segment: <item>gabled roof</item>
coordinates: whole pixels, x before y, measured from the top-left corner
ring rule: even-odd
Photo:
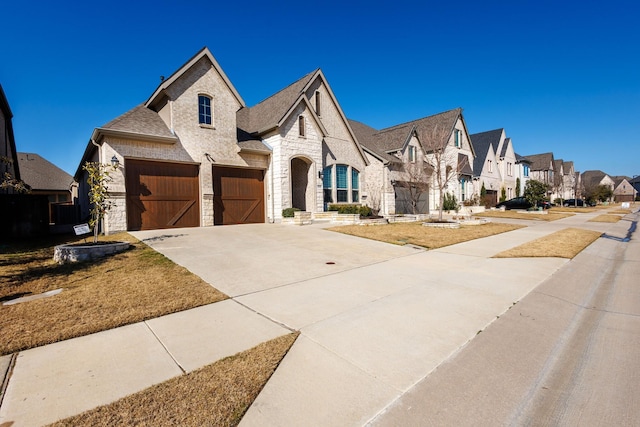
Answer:
[[[174,142],[178,139],[171,131],[157,113],[143,105],[139,105],[118,117],[112,120],[96,130],[103,133],[115,133],[126,134],[140,138],[152,139],[154,137],[170,140],[167,142]]]
[[[533,171],[544,171],[549,170],[552,166],[554,160],[552,151],[547,153],[529,155],[523,156],[528,158],[531,163],[530,169]]]
[[[631,178],[626,176],[611,176],[611,177],[613,180],[616,187],[620,185],[622,182],[626,180],[630,184]]]
[[[207,58],[222,78],[224,82],[241,106],[245,106],[245,103],[220,66],[207,47],[205,46],[168,78],[163,80],[150,97],[144,104],[145,107],[149,107],[153,106],[155,102],[161,99],[166,89],[170,86],[199,61],[204,58]]]
[[[391,154],[371,148],[375,144],[373,135],[379,131],[361,122],[349,119],[348,122],[356,137],[364,150],[385,163],[402,163],[400,159]]]
[[[591,170],[583,172],[581,178],[584,185],[588,187],[597,185],[608,175],[602,171],[598,170]]]
[[[446,145],[456,123],[462,112],[461,108],[451,110],[376,131],[372,128],[359,122],[351,120],[349,122],[356,133],[359,141],[365,147],[387,161],[394,162],[401,162],[393,153],[400,151],[404,148],[413,135],[415,134],[422,145],[423,150],[427,151],[423,141],[427,141],[436,126],[446,131],[446,137],[441,141],[437,142],[443,146]]]
[[[503,158],[506,156],[509,144],[511,144],[511,138],[507,137],[506,137],[502,146],[501,151],[498,156]]]
[[[495,156],[497,154],[495,151],[499,144],[504,129],[499,129],[483,132],[470,135],[471,143],[477,156],[474,159],[474,169],[476,176],[480,176],[490,150],[492,150]]]
[[[237,126],[250,134],[262,134],[278,127],[287,117],[290,110],[297,104],[304,92],[305,87],[320,70],[317,69],[252,107],[240,109],[237,114]]]
[[[458,153],[458,165],[462,165],[462,167],[460,171],[459,170],[459,175],[462,175],[473,176],[474,172],[471,167],[471,165],[469,159],[467,155],[462,153]]]
[[[567,175],[571,174],[574,167],[574,162],[572,161],[565,161],[563,162],[564,174]]]
[[[563,160],[561,159],[555,159],[553,162],[554,170],[556,173],[560,171],[561,170],[563,170],[563,174],[564,174],[563,165]]]
[[[70,191],[70,186],[73,182],[72,176],[37,154],[18,152],[18,160],[21,168],[22,176],[22,180],[34,190],[45,190]]]

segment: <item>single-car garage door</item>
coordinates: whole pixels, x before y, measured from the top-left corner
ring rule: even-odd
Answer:
[[[265,209],[264,200],[264,174],[263,170],[220,167],[214,165],[213,172],[214,206],[214,225],[220,225],[254,223],[263,223],[265,219],[264,213]]]
[[[126,175],[127,217],[128,231],[186,227],[196,227],[200,225],[199,208],[199,192],[198,165],[134,160],[126,160],[125,165]]]

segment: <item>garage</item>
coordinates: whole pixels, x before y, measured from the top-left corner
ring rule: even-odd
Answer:
[[[214,208],[214,225],[222,225],[256,223],[263,223],[265,219],[264,188],[264,174],[263,170],[223,167],[213,166]]]
[[[134,160],[127,159],[125,163],[126,177],[127,227],[129,231],[187,227],[196,227],[200,226],[199,205],[199,165],[188,164]]]

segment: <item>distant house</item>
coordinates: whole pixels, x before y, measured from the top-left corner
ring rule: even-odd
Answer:
[[[635,176],[629,181],[632,186],[634,187],[638,194],[639,192],[640,194],[640,175],[636,176]]]
[[[553,153],[549,152],[547,153],[527,155],[525,157],[531,162],[530,169],[530,179],[536,180],[548,185],[549,189],[546,196],[551,199],[553,192],[555,175],[554,166],[554,158]]]
[[[315,70],[253,107],[247,105],[206,46],[160,84],[147,101],[93,131],[81,161],[114,162],[119,166],[109,187],[114,205],[105,217],[103,231],[108,234],[116,231],[273,222],[282,220],[282,209],[295,208],[314,213],[323,211],[328,203],[360,203],[366,180],[364,172],[368,162],[350,127],[334,94],[321,70]],[[85,189],[80,191],[80,202],[83,215],[87,214],[89,207]],[[84,187],[86,179],[85,172],[79,166],[74,178]]]
[[[518,176],[517,161],[511,138],[507,138],[503,128],[470,135],[476,156],[474,163],[474,179],[478,180],[478,185],[485,187],[488,206],[495,206],[501,197],[503,189],[506,200],[516,197],[516,185]]]
[[[516,153],[515,152],[516,162],[516,183],[520,179],[520,187],[516,189],[516,195],[523,195],[526,184],[530,178],[530,173],[531,161],[527,158]]]
[[[11,180],[21,180],[21,175],[18,160],[13,130],[12,121],[13,115],[1,84],[0,87],[0,182],[7,184]],[[9,194],[14,193],[13,188],[3,184],[0,188],[0,193]]]
[[[599,185],[608,187],[612,192],[615,188],[615,182],[610,176],[603,172],[599,170],[590,170],[582,173],[581,178],[583,196],[589,199],[596,190]]]
[[[576,172],[574,166],[574,161],[563,161],[563,191],[561,194],[561,199],[570,199],[577,198],[576,190],[577,190]]]
[[[615,202],[631,202],[635,201],[637,191],[630,182],[632,180],[630,177],[622,176],[614,176],[610,178],[612,178],[614,182],[615,187],[613,193]]]
[[[72,176],[36,153],[30,153],[18,152],[18,159],[23,181],[30,186],[32,195],[43,195],[47,196],[49,203],[49,210],[50,222],[54,222],[53,211],[53,206],[61,204],[73,204],[75,196],[77,198],[77,186]]]
[[[382,214],[421,213],[428,213],[439,208],[440,194],[436,180],[435,165],[436,152],[442,153],[442,176],[448,175],[445,192],[455,196],[458,201],[462,202],[478,193],[472,181],[474,152],[461,109],[459,108],[387,128],[378,130],[359,122],[351,120],[350,125],[368,157],[369,163],[366,170],[368,179],[367,204]]]

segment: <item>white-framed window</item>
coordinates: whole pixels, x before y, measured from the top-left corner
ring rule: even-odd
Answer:
[[[410,145],[408,148],[408,154],[409,162],[414,163],[416,162],[416,147]]]
[[[529,166],[525,164],[523,166],[523,173],[524,177],[529,177]]]
[[[461,135],[461,131],[458,129],[454,129],[454,141],[455,147],[460,148],[462,145]]]
[[[322,115],[321,114],[321,95],[320,91],[315,91],[315,111],[318,116]]]
[[[305,137],[306,135],[306,131],[305,120],[304,116],[300,115],[298,118],[298,122],[299,134],[300,137]]]
[[[207,95],[201,94],[198,97],[199,124],[208,125],[213,125],[213,98]]]
[[[511,162],[507,162],[507,174],[508,176],[512,176],[513,174],[512,168],[512,164]]]
[[[493,170],[493,164],[492,160],[487,160],[488,166],[488,172],[492,172]]]
[[[337,164],[323,168],[323,197],[325,206],[330,203],[358,203],[360,200],[360,172],[356,169],[348,165],[342,164]],[[335,174],[335,181],[333,178]]]

